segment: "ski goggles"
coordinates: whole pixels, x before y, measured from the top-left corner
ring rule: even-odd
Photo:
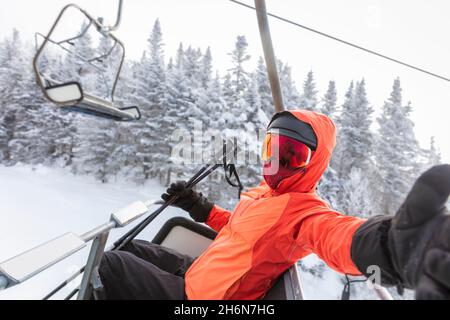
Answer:
[[[262,161],[266,163],[270,162],[274,160],[278,160],[279,165],[285,168],[294,169],[304,168],[309,164],[312,156],[312,150],[305,144],[293,138],[273,133],[267,133],[263,144],[262,155]]]

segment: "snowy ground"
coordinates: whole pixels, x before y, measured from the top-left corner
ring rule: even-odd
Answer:
[[[17,254],[56,237],[70,231],[81,234],[109,220],[110,213],[119,209],[134,201],[160,198],[163,189],[159,184],[149,183],[142,187],[138,187],[122,180],[114,183],[102,184],[89,177],[83,177],[75,176],[63,170],[51,169],[40,167],[33,171],[30,167],[21,167],[7,168],[0,165],[0,223],[2,227],[0,234],[0,262]],[[87,253],[87,249],[23,284],[0,293],[0,299],[13,299],[17,298],[36,299],[43,297],[49,288],[54,287],[84,264]],[[179,210],[171,208],[166,211],[142,234],[142,238],[151,239],[156,232],[166,219],[175,215],[184,214]],[[110,243],[126,231],[124,230],[113,231],[110,237]]]
[[[0,234],[0,262],[10,258],[17,254],[69,231],[81,234],[98,225],[108,221],[110,213],[134,201],[159,198],[164,188],[152,182],[139,187],[122,179],[106,184],[102,184],[89,177],[75,176],[62,169],[52,169],[40,167],[34,170],[30,167],[0,167],[0,223],[2,227]],[[0,293],[0,299],[40,299],[54,287],[85,264],[88,251],[85,249],[25,283]],[[337,274],[326,268],[321,279],[308,273],[301,273],[306,299],[339,299],[343,286]],[[167,218],[177,215],[186,215],[178,209],[170,208],[164,213],[140,236],[144,239],[151,239]],[[311,255],[303,263],[308,267],[314,266],[319,260]],[[111,233],[110,243],[127,230],[122,230]],[[71,285],[65,292],[70,292],[75,286]],[[372,295],[364,298],[375,298]]]

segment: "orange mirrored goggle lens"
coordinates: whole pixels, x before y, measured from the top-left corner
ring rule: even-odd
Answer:
[[[305,167],[310,163],[312,152],[310,148],[303,143],[295,139],[286,136],[268,133],[265,138],[262,150],[262,161],[267,162],[274,160],[278,160],[280,165],[284,167],[293,169]]]

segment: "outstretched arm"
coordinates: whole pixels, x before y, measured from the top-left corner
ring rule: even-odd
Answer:
[[[316,254],[332,268],[338,272],[345,274],[360,275],[361,273],[353,262],[350,252],[353,237],[356,231],[366,220],[349,216],[345,216],[334,211],[330,211],[324,213],[308,216],[302,223],[297,238],[297,244],[306,248],[311,252]]]
[[[379,277],[382,285],[404,287],[416,290],[416,299],[450,299],[450,216],[446,205],[450,191],[450,165],[441,165],[428,170],[419,178],[395,216],[376,216],[366,220],[341,215],[332,211],[309,216],[302,223],[297,237],[299,246],[303,246],[307,252],[317,253],[330,267],[339,272],[347,274],[373,276],[372,272],[378,268],[380,272]]]

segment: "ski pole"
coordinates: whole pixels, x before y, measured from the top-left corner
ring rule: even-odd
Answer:
[[[178,196],[173,196],[170,200],[166,202],[159,208],[155,211],[147,218],[137,226],[116,242],[111,250],[119,250],[130,242],[143,230],[163,211],[174,202],[178,199]],[[204,167],[193,177],[189,181],[189,189],[193,187],[204,179],[208,176],[214,171],[218,168],[222,166],[221,164],[216,164],[208,169],[208,165]],[[84,266],[80,271],[67,280],[62,283],[44,298],[45,301],[65,286],[71,281],[84,271]],[[72,292],[64,299],[68,300],[76,294],[79,290],[79,288],[72,290]]]
[[[143,230],[139,228],[144,224],[146,226],[152,221],[165,209],[176,201],[178,197],[173,197],[167,202],[163,203],[161,207],[159,208],[147,218],[139,224],[129,231],[115,242],[113,246],[112,250],[121,249],[125,240],[136,233],[135,232],[140,229],[138,233]],[[188,188],[203,172],[208,169],[209,165],[208,163],[198,171],[187,183]]]
[[[164,204],[158,209],[154,212],[146,219],[138,225],[128,232],[117,241],[113,245],[113,247],[109,250],[116,250],[121,248],[127,243],[133,239],[150,223],[166,208],[177,199],[174,197]],[[225,147],[222,157],[214,160],[203,166],[188,182],[191,188],[197,184],[219,167],[221,166],[221,162],[229,155],[234,155],[235,151],[234,144],[232,148],[231,152],[227,152]],[[79,271],[63,282],[59,285],[43,298],[43,300],[47,300],[67,285],[83,272],[84,272],[85,267],[82,267]],[[77,291],[77,289],[74,289],[69,296],[73,296]]]
[[[219,167],[221,166],[221,163],[226,162],[227,156],[234,156],[236,149],[235,145],[230,142],[231,146],[231,150],[227,152],[227,144],[228,143],[224,142],[223,147],[223,152],[221,157],[214,159],[204,166],[186,183],[187,189],[191,189],[202,180],[210,174]],[[150,223],[163,211],[177,200],[179,196],[174,196],[166,202],[164,204],[138,225],[128,232],[118,240],[114,244],[112,250],[119,250],[122,248],[137,236]]]
[[[137,226],[134,228],[118,241],[114,245],[113,250],[119,250],[129,243],[140,233],[162,212],[169,206],[175,202],[178,198],[180,197],[176,195],[166,202],[159,208],[155,211],[147,218]],[[191,189],[193,187],[205,178],[220,166],[222,166],[218,164],[216,164],[195,180],[191,179],[187,185],[187,189]]]
[[[133,238],[139,233],[161,213],[168,206],[173,203],[171,198],[170,202],[164,203],[159,209],[154,212],[146,219],[138,225],[128,232],[113,244],[113,247],[109,250],[119,250],[130,241],[125,242],[127,238],[133,235]],[[43,300],[47,300],[58,292],[85,271],[85,267],[83,267],[70,277],[60,284],[44,297]],[[200,180],[197,181],[201,174],[205,172],[211,164],[207,164],[198,171],[188,182],[189,184],[196,183],[200,182]],[[79,290],[75,289],[65,298],[69,299]],[[142,229],[140,228],[145,221],[145,224]],[[172,200],[174,201],[177,199]]]

